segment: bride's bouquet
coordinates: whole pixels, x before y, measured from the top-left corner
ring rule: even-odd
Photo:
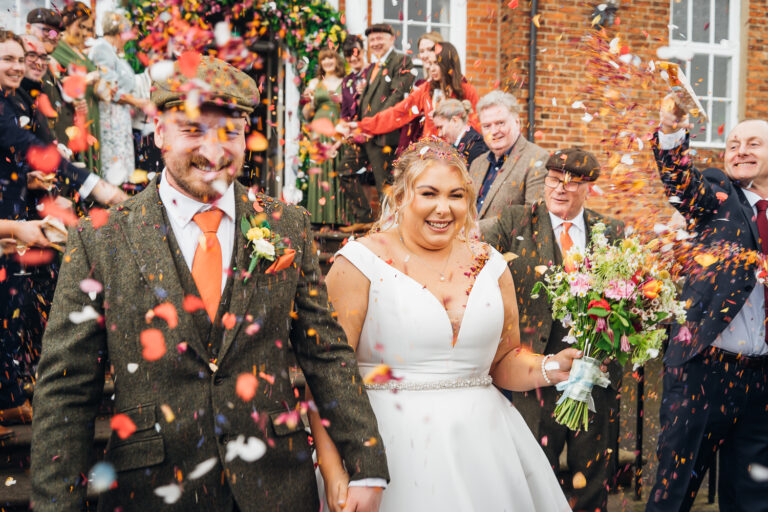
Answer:
[[[674,320],[683,325],[685,318],[684,303],[677,300],[677,291],[669,273],[658,258],[657,243],[643,244],[637,237],[630,237],[610,244],[604,234],[606,225],[599,223],[592,227],[591,241],[584,253],[574,246],[564,257],[563,265],[543,268],[544,280],[537,283],[532,292],[533,298],[537,298],[543,289],[551,305],[554,319],[559,320],[569,331],[564,341],[583,351],[584,356],[574,361],[568,380],[557,384],[557,390],[563,391],[555,410],[555,420],[573,430],[588,429],[588,411],[595,412],[591,391],[595,384],[605,388],[610,382],[606,375],[600,371],[600,364],[607,359],[616,359],[622,366],[630,359],[637,367],[657,356],[667,333],[664,324]],[[680,336],[691,336],[684,326]]]

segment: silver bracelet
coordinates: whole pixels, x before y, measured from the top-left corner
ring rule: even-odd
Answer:
[[[541,372],[548,386],[553,384],[551,380],[548,376],[545,367],[545,365],[548,359],[554,356],[554,354],[548,354],[543,357],[541,363]]]

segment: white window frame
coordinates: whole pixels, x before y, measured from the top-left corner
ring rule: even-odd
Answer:
[[[739,111],[739,98],[741,71],[740,66],[740,44],[741,40],[740,27],[742,12],[741,0],[710,0],[710,13],[712,18],[715,14],[715,2],[729,1],[729,23],[728,30],[729,38],[726,45],[714,40],[715,30],[710,26],[710,43],[695,42],[691,41],[693,29],[693,0],[679,0],[687,4],[687,27],[678,28],[690,40],[684,41],[673,39],[673,5],[677,0],[670,0],[669,46],[687,50],[694,54],[705,54],[709,55],[708,68],[708,83],[710,87],[707,92],[707,96],[699,98],[704,103],[708,102],[709,132],[710,140],[713,133],[717,132],[717,127],[712,125],[712,100],[730,100],[730,114],[726,122],[726,132],[738,123]],[[715,56],[730,57],[731,63],[729,88],[731,97],[714,97],[712,88],[714,71],[714,60]],[[692,139],[691,146],[705,148],[725,148],[725,142],[702,140],[700,134],[696,139]],[[689,80],[691,76],[690,70],[691,61],[686,61],[684,71]]]
[[[15,5],[15,10],[4,14],[8,16],[13,16],[11,24],[7,24],[7,20],[0,21],[0,26],[17,34],[24,34],[26,31],[26,12],[23,16],[21,12],[22,6],[22,0],[16,0],[13,2]],[[37,2],[39,7],[51,8],[51,0],[46,0],[43,2]]]
[[[467,0],[450,0],[449,24],[450,35],[448,39],[456,48],[462,63],[462,72],[466,73],[467,68],[466,57]],[[384,18],[384,2],[390,2],[393,0],[372,0],[371,9],[372,24],[386,22]],[[407,42],[406,32],[404,31],[402,35],[401,44],[403,50],[411,50],[410,56],[416,66],[420,67],[422,63],[418,56],[418,48],[406,48]],[[426,26],[428,31],[432,30],[431,27],[433,23],[430,16],[426,22],[420,21],[411,23],[414,25]],[[407,0],[398,0],[403,6],[404,19],[402,24],[407,25],[408,21],[407,16]],[[433,0],[428,0],[430,7]],[[349,1],[360,1],[358,0],[346,0]]]

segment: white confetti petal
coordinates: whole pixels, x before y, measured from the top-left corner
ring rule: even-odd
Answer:
[[[134,374],[137,370],[139,365],[136,363],[128,363],[127,366],[127,371],[132,374],[133,372]]]
[[[231,33],[229,23],[225,21],[221,21],[216,24],[214,30],[214,35],[215,41],[217,46],[221,47],[226,45],[229,41],[231,37]]]
[[[628,154],[623,154],[621,158],[621,163],[628,165],[632,165],[634,162],[633,158]]]
[[[755,481],[760,482],[764,482],[768,481],[768,468],[758,463],[752,463],[749,468],[750,477]]]
[[[87,321],[99,319],[100,316],[92,306],[86,305],[82,311],[74,311],[69,314],[69,319],[72,323],[76,324],[80,324]]]
[[[154,490],[155,494],[163,499],[164,503],[168,504],[172,504],[178,501],[182,493],[182,489],[180,485],[176,484],[170,484],[168,485],[159,487]]]
[[[149,71],[150,75],[154,81],[161,82],[166,80],[173,74],[174,70],[174,65],[172,61],[168,60],[163,60],[156,63],[151,66]]]
[[[572,105],[571,104],[572,108],[585,108],[585,107],[582,101],[575,101]]]
[[[411,109],[411,110],[414,115],[418,115],[420,112],[417,106],[415,105],[413,105]]]
[[[247,462],[254,462],[263,456],[266,452],[266,443],[255,437],[249,437],[246,443],[244,435],[239,435],[237,439],[226,444],[227,453],[225,457],[225,462],[230,462],[238,457]]]
[[[117,479],[114,467],[109,463],[103,461],[95,464],[89,473],[89,483],[92,490],[97,493],[101,493],[109,490]]]
[[[200,463],[195,467],[193,471],[189,473],[188,478],[191,479],[197,479],[201,477],[207,473],[216,466],[218,459],[217,457],[212,457]]]
[[[582,118],[582,121],[587,123],[592,121],[594,117],[590,114],[586,112]]]

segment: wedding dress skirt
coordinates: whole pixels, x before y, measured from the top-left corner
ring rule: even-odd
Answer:
[[[383,494],[381,512],[423,511],[474,511],[557,512],[570,510],[546,457],[518,411],[491,383],[489,372],[503,330],[504,310],[498,280],[507,266],[503,258],[495,249],[479,273],[470,292],[456,340],[448,312],[435,296],[422,285],[379,258],[360,242],[350,241],[338,254],[347,259],[370,280],[369,303],[357,350],[360,371],[364,375],[382,363],[389,365],[396,380],[368,387],[368,394],[377,418],[387,456],[391,481]]]

